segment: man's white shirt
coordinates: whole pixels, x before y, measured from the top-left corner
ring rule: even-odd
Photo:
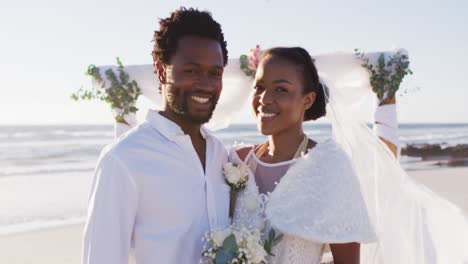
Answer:
[[[225,184],[221,168],[227,161],[227,153],[222,143],[202,127],[201,132],[206,141],[206,160],[205,173],[189,136],[184,134],[178,125],[162,116],[158,112],[149,110],[145,122],[133,129],[114,143],[108,146],[102,151],[96,170],[89,201],[88,218],[85,230],[83,257],[83,264],[126,264],[132,248],[137,264],[172,263],[198,263],[201,256],[203,243],[201,239],[207,230],[229,226],[229,187]]]

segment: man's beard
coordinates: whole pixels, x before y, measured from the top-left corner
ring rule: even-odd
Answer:
[[[208,122],[211,118],[216,107],[219,97],[214,94],[210,94],[211,98],[210,100],[212,105],[210,109],[206,115],[197,115],[190,112],[189,106],[188,106],[191,94],[190,93],[181,91],[182,90],[173,86],[168,89],[166,95],[166,99],[167,103],[172,110],[176,114],[183,119],[192,123],[197,124],[204,124]]]

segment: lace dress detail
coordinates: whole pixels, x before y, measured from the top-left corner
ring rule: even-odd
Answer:
[[[284,234],[283,240],[275,247],[273,249],[273,253],[275,257],[270,258],[268,263],[281,264],[298,264],[302,263],[307,264],[320,264],[321,258],[323,251],[325,245],[306,240],[296,236]]]
[[[248,168],[249,177],[246,188],[237,195],[233,220],[234,224],[263,229],[267,234],[271,227],[283,234],[283,238],[273,249],[274,257],[268,259],[268,263],[280,264],[319,264],[326,244],[333,243],[361,242],[374,241],[375,235],[369,221],[358,183],[346,157],[334,142],[318,144],[309,154],[304,157],[290,162],[291,167],[281,179],[271,194],[260,194],[255,178],[256,167],[264,165],[256,161],[252,150],[247,156],[245,162]],[[230,156],[231,161],[235,163],[242,163],[234,148]]]

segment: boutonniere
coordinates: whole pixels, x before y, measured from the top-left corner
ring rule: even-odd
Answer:
[[[247,181],[248,177],[247,167],[243,164],[237,164],[229,162],[225,163],[223,167],[223,171],[226,183],[230,186],[231,190],[231,192],[235,193],[243,190],[246,186]]]

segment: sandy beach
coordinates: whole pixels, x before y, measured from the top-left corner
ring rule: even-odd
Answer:
[[[11,235],[0,236],[0,246],[1,250],[0,257],[0,263],[23,264],[31,264],[35,263],[40,264],[68,264],[80,263],[81,259],[81,241],[83,224],[52,228]]]
[[[0,263],[17,264],[77,264],[81,262],[81,252],[82,248],[81,244],[83,224],[77,224],[63,227],[51,228],[15,234],[0,236]],[[468,168],[435,168],[428,170],[419,170],[409,171],[410,176],[417,181],[425,185],[437,193],[458,205],[468,216],[468,192],[465,190],[468,185]]]

